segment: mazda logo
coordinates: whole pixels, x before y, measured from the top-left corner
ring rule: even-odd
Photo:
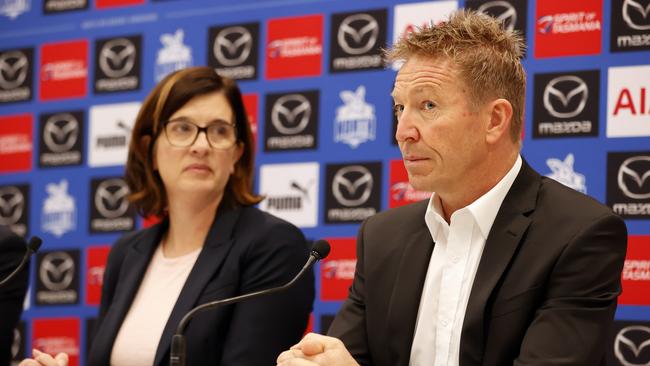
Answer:
[[[341,47],[347,54],[358,55],[368,52],[376,44],[379,33],[379,25],[375,18],[367,14],[356,14],[347,17],[343,20],[338,30],[337,37],[338,42]],[[365,43],[363,39],[369,34]],[[349,38],[353,42],[348,42]]]
[[[626,24],[631,28],[637,30],[650,30],[650,2],[645,7],[640,4],[636,1],[632,0],[624,0],[623,5],[622,12],[623,18]],[[635,19],[643,18],[644,22],[640,24],[634,21],[632,14],[636,15]]]
[[[213,46],[213,54],[220,64],[227,66],[236,66],[242,64],[249,56],[251,52],[253,44],[253,38],[249,31],[246,28],[239,26],[222,29],[216,36]]]
[[[99,213],[106,218],[113,219],[124,215],[128,209],[129,205],[128,201],[126,197],[129,193],[128,185],[121,179],[110,179],[101,182],[97,188],[94,199],[95,205]]]
[[[59,153],[69,151],[75,144],[78,138],[79,132],[79,123],[73,115],[69,113],[62,113],[53,115],[47,119],[44,128],[43,136],[45,144],[52,152]]]
[[[645,351],[644,357],[640,357],[642,352],[647,348],[650,348],[650,328],[645,326],[629,326],[621,329],[615,338],[614,345],[614,353],[619,362],[624,366],[645,366],[650,365],[650,351]]]
[[[13,186],[8,186],[6,187],[0,188],[0,224],[9,226],[17,223],[22,216],[25,207],[25,200],[21,191],[17,188]]]
[[[477,11],[491,16],[502,22],[504,27],[508,31],[514,31],[517,20],[517,13],[514,7],[509,2],[505,1],[491,1],[481,5],[477,10]]]
[[[13,89],[23,84],[26,79],[28,71],[28,64],[29,64],[27,56],[23,52],[17,51],[11,51],[0,54],[0,87],[6,90]]]
[[[588,97],[588,87],[585,81],[578,77],[573,75],[565,75],[553,79],[545,86],[543,97],[543,103],[548,113],[557,118],[571,118],[576,116],[582,112],[586,104]],[[569,105],[575,97],[580,98],[576,107],[570,110]],[[555,105],[550,100],[557,99],[562,104],[559,112]],[[565,92],[559,89],[568,90]]]
[[[650,198],[650,182],[644,191],[643,188],[650,177],[650,156],[636,156],[627,159],[623,162],[619,169],[617,177],[618,186],[627,197],[634,199],[646,199]]]
[[[299,133],[305,129],[309,122],[312,110],[310,102],[304,95],[298,94],[291,94],[283,96],[276,100],[271,111],[271,122],[278,132],[286,135],[290,135]]]
[[[125,38],[118,38],[105,43],[100,52],[99,59],[99,66],[105,75],[111,78],[119,78],[128,74],[134,67],[136,59],[136,47],[131,41]]]
[[[43,257],[39,271],[39,276],[42,282],[47,289],[53,291],[60,291],[69,287],[74,278],[75,264],[71,256],[65,252],[51,252]]]
[[[373,185],[373,179],[372,175],[368,169],[359,165],[343,167],[337,171],[333,179],[332,192],[337,201],[341,204],[348,207],[354,207],[359,206],[366,202],[370,196]]]

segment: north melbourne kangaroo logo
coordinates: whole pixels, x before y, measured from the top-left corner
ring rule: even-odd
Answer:
[[[585,176],[574,171],[574,155],[570,153],[566,156],[564,160],[553,158],[549,158],[546,162],[552,173],[546,176],[557,181],[575,190],[586,194],[587,192]]]
[[[334,142],[342,142],[348,144],[351,148],[355,148],[364,142],[376,140],[376,120],[374,106],[366,102],[365,97],[366,87],[361,85],[354,91],[345,90],[339,93],[340,97],[345,104],[337,108],[336,115],[334,137]]]

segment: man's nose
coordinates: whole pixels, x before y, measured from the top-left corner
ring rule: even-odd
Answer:
[[[398,118],[398,122],[395,137],[398,142],[403,142],[409,140],[417,140],[419,137],[419,132],[415,123],[414,117],[408,108],[404,108]]]

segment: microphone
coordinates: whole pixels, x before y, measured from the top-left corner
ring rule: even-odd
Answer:
[[[39,237],[33,236],[30,240],[26,247],[26,251],[20,263],[15,270],[11,273],[4,279],[0,283],[0,287],[4,286],[7,283],[14,277],[18,274],[20,270],[24,267],[28,260],[31,255],[37,252],[41,245],[42,241]]]
[[[185,338],[183,334],[187,324],[192,317],[199,313],[225,305],[231,304],[264,295],[267,295],[286,290],[290,287],[317,261],[326,258],[330,251],[330,244],[324,240],[318,240],[313,245],[308,260],[299,272],[287,283],[278,287],[262,290],[238,296],[210,302],[197,306],[187,313],[181,320],[172,339],[170,354],[170,366],[186,366],[186,349]]]

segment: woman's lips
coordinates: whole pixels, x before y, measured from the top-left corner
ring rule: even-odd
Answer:
[[[192,164],[183,169],[186,171],[205,171],[207,172],[212,170],[207,165],[203,164],[202,164]]]

